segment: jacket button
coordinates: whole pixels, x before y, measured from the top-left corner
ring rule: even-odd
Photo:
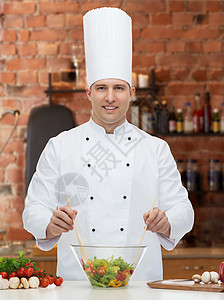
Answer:
[[[91,164],[86,165],[89,167],[91,167]]]
[[[92,232],[95,232],[95,228],[92,228]]]
[[[124,195],[123,198],[124,199],[126,199],[128,197]]]
[[[128,167],[131,165],[128,163],[125,165]]]
[[[86,141],[89,141],[89,137],[86,137]]]
[[[93,200],[95,198],[92,196],[90,196],[90,200]]]
[[[124,231],[124,228],[120,228],[120,231]]]
[[[128,137],[129,142],[131,139],[131,137]]]

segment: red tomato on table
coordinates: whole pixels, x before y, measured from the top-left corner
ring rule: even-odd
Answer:
[[[46,287],[49,285],[49,281],[46,277],[42,279],[40,283],[40,286],[45,288]]]
[[[8,277],[8,273],[4,271],[2,272],[0,272],[0,276],[1,275],[3,279],[7,279]]]
[[[30,277],[33,275],[33,271],[34,272],[32,267],[28,267],[28,269],[25,269],[24,274],[25,276]]]
[[[54,281],[54,283],[56,286],[60,286],[63,282],[63,281],[62,277],[56,277]]]

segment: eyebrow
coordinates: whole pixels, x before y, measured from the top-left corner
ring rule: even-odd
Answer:
[[[103,86],[104,87],[109,86],[105,84],[96,84],[95,87],[99,87]],[[126,85],[124,84],[115,84],[114,87],[119,87],[117,86],[126,87]]]

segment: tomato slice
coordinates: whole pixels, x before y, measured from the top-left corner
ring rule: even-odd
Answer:
[[[101,276],[105,275],[105,271],[106,272],[104,267],[99,267],[96,269],[96,273]]]
[[[125,269],[125,271],[124,269],[121,273],[122,277],[126,279],[129,274],[130,274],[130,270]]]

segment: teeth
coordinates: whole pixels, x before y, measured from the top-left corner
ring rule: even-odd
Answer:
[[[114,107],[105,106],[105,108],[111,110],[116,108]]]

